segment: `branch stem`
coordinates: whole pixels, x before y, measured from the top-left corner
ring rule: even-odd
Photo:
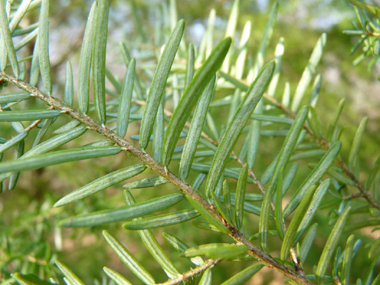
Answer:
[[[207,270],[208,268],[212,268],[215,265],[222,261],[222,259],[208,259],[204,264],[188,271],[184,273],[180,276],[176,278],[167,281],[163,283],[159,283],[156,285],[174,285],[179,284],[185,281],[186,280],[191,279]]]
[[[302,285],[309,285],[313,284],[302,274],[299,274],[292,269],[276,260],[272,256],[267,253],[262,251],[254,245],[240,232],[232,225],[225,222],[219,212],[204,199],[188,184],[180,179],[157,162],[148,154],[143,152],[127,140],[119,136],[115,133],[97,123],[88,116],[80,113],[76,110],[51,96],[49,97],[37,88],[27,83],[17,79],[0,71],[0,80],[4,80],[13,84],[19,88],[29,93],[33,96],[41,100],[50,106],[63,111],[68,115],[86,125],[89,129],[102,135],[115,143],[115,144],[124,148],[158,174],[164,177],[175,186],[183,193],[189,196],[198,203],[219,221],[225,224],[227,229],[230,231],[229,235],[236,241],[248,246],[248,253],[256,258],[265,265],[288,277],[296,283]]]

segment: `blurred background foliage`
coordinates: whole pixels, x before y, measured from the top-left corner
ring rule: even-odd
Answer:
[[[101,268],[105,265],[125,274],[133,284],[140,284],[107,245],[102,236],[100,228],[80,229],[60,229],[55,222],[64,217],[123,204],[121,188],[114,187],[63,208],[52,208],[53,204],[62,196],[98,177],[124,166],[138,162],[132,157],[120,155],[113,159],[104,159],[71,163],[23,173],[17,191],[5,191],[0,196],[0,271],[4,276],[15,271],[39,273],[39,265],[43,265],[47,275],[57,273],[53,263],[56,258],[66,264],[88,284],[92,284],[94,279],[102,280]],[[351,30],[356,19],[353,7],[345,0],[293,0],[280,2],[279,13],[272,40],[266,55],[266,60],[273,59],[275,45],[281,36],[286,40],[280,80],[275,97],[280,98],[286,81],[290,82],[291,93],[294,92],[312,50],[321,33],[327,33],[327,42],[324,54],[317,70],[322,76],[322,84],[317,111],[322,119],[322,125],[327,126],[339,101],[345,97],[346,103],[340,121],[341,125],[347,126],[342,136],[343,147],[341,154],[347,158],[351,140],[362,117],[368,115],[369,121],[359,156],[362,170],[369,172],[379,151],[380,133],[378,128],[380,120],[380,83],[376,80],[380,67],[377,62],[369,72],[367,60],[356,66],[351,63],[360,54],[360,50],[351,55],[351,50],[358,38],[343,34],[343,30]],[[122,78],[126,70],[119,49],[119,42],[123,41],[137,55],[139,48],[154,50],[154,46],[145,46],[138,30],[142,29],[146,37],[156,44],[154,37],[156,21],[169,21],[169,17],[165,18],[167,7],[159,0],[142,0],[128,1],[114,0],[111,5],[106,67]],[[51,5],[50,40],[50,53],[55,94],[62,94],[64,89],[66,60],[71,60],[76,78],[80,48],[87,16],[93,0],[55,0]],[[178,17],[186,20],[185,38],[198,46],[206,29],[210,9],[216,10],[215,31],[215,42],[223,37],[233,0],[177,0]],[[237,30],[241,32],[247,20],[252,21],[252,31],[248,46],[248,54],[255,57],[268,17],[268,13],[273,1],[265,0],[242,0]],[[127,233],[118,225],[107,227],[147,268],[156,268],[156,280],[165,280],[165,275],[144,248],[139,247],[140,242],[137,233]],[[259,177],[277,154],[269,151],[279,148],[283,139],[267,137],[259,147],[259,153],[254,170]],[[192,247],[205,239],[186,224],[168,228]],[[315,244],[308,258],[317,260],[323,248],[318,248],[318,239],[325,240],[331,228],[323,221],[325,213],[321,212],[316,218],[320,226]],[[177,255],[161,236],[161,229],[153,230],[159,242],[181,271],[186,271],[192,265],[184,260],[174,259]],[[227,279],[241,263],[223,262],[214,269],[215,284]],[[255,276],[255,284],[283,284],[284,278],[273,271],[264,270]],[[172,185],[165,185],[158,188],[133,191],[136,200],[144,200],[154,197],[156,190],[163,194],[173,192]],[[357,277],[369,264],[366,254],[361,254],[352,274]],[[299,161],[299,181],[294,181],[291,187],[297,189],[308,170],[307,162]],[[380,236],[378,232],[361,231],[354,235],[364,241]],[[202,231],[209,243],[227,241],[225,237]],[[38,9],[29,14],[25,21],[31,23],[35,22],[38,16]],[[137,25],[131,9],[136,9],[142,18],[141,26]],[[220,113],[221,120],[216,122],[219,128],[225,119],[222,109],[213,108],[213,112]],[[137,133],[140,126],[132,124],[128,130],[129,135]],[[80,143],[85,144],[93,138],[94,134],[88,134]],[[255,217],[250,219],[253,234],[257,225]],[[154,60],[152,56],[146,59],[140,59],[137,65]],[[157,7],[160,13],[154,13],[153,7]],[[57,124],[67,123],[62,118]],[[162,46],[165,39],[157,43]],[[1,132],[12,132],[10,128]],[[17,255],[24,255],[20,261]]]

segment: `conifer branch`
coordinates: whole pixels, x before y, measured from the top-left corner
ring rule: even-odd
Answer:
[[[132,143],[106,128],[97,123],[87,115],[83,115],[78,111],[66,105],[60,100],[46,94],[37,88],[23,81],[17,79],[0,71],[0,81],[3,80],[12,84],[44,102],[51,107],[60,110],[85,125],[92,131],[99,133],[119,146],[123,148],[148,166],[151,170],[164,177],[175,186],[183,193],[189,196],[211,214],[215,218],[220,222],[224,224],[229,231],[230,236],[239,243],[245,244],[248,248],[248,253],[270,268],[271,268],[291,279],[296,283],[302,285],[309,285],[313,284],[302,274],[299,274],[292,269],[276,260],[269,253],[264,252],[254,245],[240,232],[236,229],[234,225],[228,224],[222,217],[220,213],[205,200],[188,184],[180,179],[156,161],[148,154],[135,147]]]

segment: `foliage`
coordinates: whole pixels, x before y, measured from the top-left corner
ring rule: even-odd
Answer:
[[[284,51],[284,40],[279,38],[273,59],[265,63],[278,12],[278,2],[273,4],[255,59],[248,55],[247,43],[251,33],[251,22],[247,22],[242,32],[237,30],[240,0],[234,0],[224,39],[215,44],[214,26],[215,10],[211,11],[207,30],[199,48],[185,41],[185,22],[178,19],[175,0],[155,10],[166,21],[157,21],[153,40],[146,34],[135,2],[131,1],[133,15],[142,44],[138,47],[120,42],[120,57],[127,70],[123,81],[106,66],[108,23],[110,0],[95,0],[89,13],[80,54],[78,76],[74,78],[73,65],[67,61],[65,90],[62,96],[55,93],[49,51],[49,0],[2,1],[0,7],[1,44],[0,53],[1,106],[0,121],[5,131],[1,143],[0,181],[10,190],[20,191],[19,176],[29,174],[28,170],[51,168],[62,169],[68,162],[78,172],[87,158],[104,164],[105,172],[90,181],[87,177],[80,187],[56,201],[51,197],[43,197],[42,207],[35,200],[26,209],[20,208],[21,218],[19,223],[1,227],[1,284],[85,284],[78,276],[86,267],[76,268],[57,260],[58,255],[63,258],[61,232],[71,228],[80,228],[71,233],[79,239],[84,227],[90,232],[101,233],[110,248],[131,271],[127,279],[154,285],[162,277],[149,267],[152,263],[140,262],[141,255],[150,254],[169,279],[161,284],[212,284],[212,269],[222,263],[238,264],[222,284],[242,284],[266,266],[286,276],[291,284],[353,284],[380,284],[380,275],[375,271],[378,258],[380,238],[375,240],[358,238],[358,230],[369,227],[379,231],[380,219],[380,157],[375,164],[364,180],[358,156],[368,119],[364,118],[357,129],[346,163],[341,152],[340,137],[344,128],[338,123],[345,101],[337,106],[334,117],[327,127],[321,124],[318,101],[322,79],[317,69],[326,44],[326,35],[322,34],[318,40],[297,86],[295,96],[291,96],[288,82],[281,95],[277,88]],[[270,149],[274,159],[259,176],[256,171],[260,156],[258,145],[269,144],[268,136],[280,145]],[[105,266],[102,284],[131,284],[122,273]],[[128,245],[125,232],[132,236],[136,230],[141,239],[138,252]],[[21,28],[21,19],[40,10],[37,23]],[[31,55],[20,60],[18,50],[34,42],[34,49]],[[319,260],[307,256],[318,244],[322,244]],[[369,35],[363,41],[369,49],[375,50],[374,35]],[[52,225],[54,233],[54,247],[44,236]],[[109,188],[122,189],[111,198],[102,191]],[[139,195],[137,189],[153,188],[154,194]],[[366,7],[372,11],[372,6],[362,6],[355,1],[359,17]],[[306,161],[310,171],[297,173],[298,165],[304,166]],[[366,269],[358,276],[355,267]],[[163,241],[157,228],[164,228]],[[217,110],[227,110],[222,119]],[[184,236],[179,234],[183,228],[189,229]],[[92,255],[82,263],[91,263]]]
[[[355,5],[354,8],[358,19],[359,25],[354,22],[355,30],[347,30],[343,32],[349,35],[360,35],[360,38],[357,42],[352,48],[351,53],[354,53],[359,47],[363,46],[362,51],[363,51],[354,61],[355,65],[360,63],[366,58],[370,56],[372,57],[368,65],[368,69],[371,70],[372,68],[379,59],[380,55],[380,10],[378,7],[362,2],[354,0],[349,0]],[[378,78],[380,82],[380,75]]]

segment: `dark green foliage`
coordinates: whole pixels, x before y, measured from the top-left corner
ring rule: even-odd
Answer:
[[[363,46],[361,54],[355,58],[353,64],[356,65],[360,63],[365,59],[369,57],[373,58],[369,62],[368,68],[370,71],[380,57],[380,11],[379,7],[363,2],[355,0],[350,0],[350,2],[354,4],[354,8],[358,19],[359,25],[355,23],[355,30],[347,30],[343,31],[348,35],[357,36],[361,36],[357,42],[352,48],[351,53],[355,53],[359,48]],[[378,76],[378,80],[380,81],[380,76]]]

